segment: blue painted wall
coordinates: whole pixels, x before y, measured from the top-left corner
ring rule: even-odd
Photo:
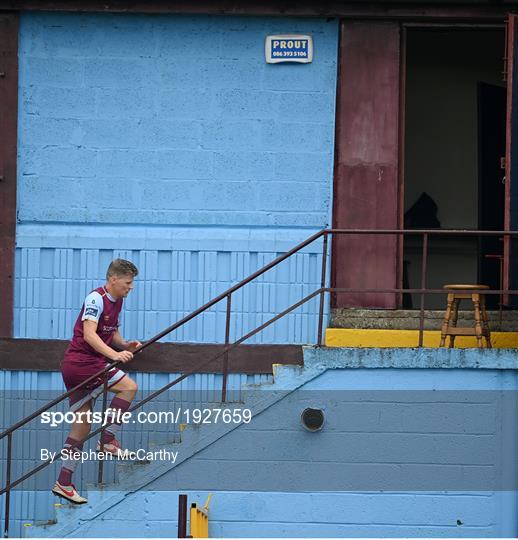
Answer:
[[[172,536],[176,528],[176,505],[178,492],[188,492],[193,501],[204,502],[208,491],[214,492],[211,508],[211,535],[233,537],[306,536],[485,537],[516,536],[518,519],[516,494],[512,471],[501,467],[510,448],[505,438],[510,435],[517,449],[515,432],[499,401],[502,395],[515,396],[518,386],[517,371],[492,367],[465,369],[454,367],[459,356],[446,350],[453,367],[444,369],[399,369],[339,368],[327,370],[256,416],[251,424],[234,430],[153,481],[144,490],[129,494],[94,520],[81,513],[80,528],[70,536]],[[307,433],[300,424],[300,412],[308,405],[324,408],[327,422],[320,433]],[[494,489],[485,483],[485,470],[492,479],[501,476],[503,490]],[[282,381],[284,389],[296,386],[300,373],[294,368],[291,384],[284,373]],[[386,489],[391,480],[406,478],[407,485]],[[378,366],[384,365],[386,351],[378,351]],[[490,355],[494,360],[503,355],[512,361],[512,352]],[[480,478],[484,481],[467,488],[471,478]],[[342,351],[342,364],[347,366],[348,350]],[[363,488],[350,486],[360,477]],[[430,487],[438,478],[444,487]],[[368,353],[373,362],[377,353],[373,350]],[[264,385],[258,389],[268,393],[270,386]],[[410,351],[400,351],[403,361]],[[180,452],[191,452],[188,448],[179,447]],[[323,350],[319,362],[329,352]],[[92,495],[94,507],[98,496]],[[39,513],[45,510],[40,501]]]
[[[17,337],[68,337],[84,292],[97,284],[111,256],[128,255],[142,268],[140,297],[131,304],[124,331],[146,338],[294,244],[329,224],[332,179],[338,22],[312,19],[24,13],[21,18],[20,43],[20,85],[15,333]],[[264,37],[270,33],[309,33],[314,37],[315,56],[312,65],[267,65],[264,60]],[[243,297],[243,315],[237,317],[235,331],[239,334],[279,303],[291,301],[291,290],[281,276],[272,276],[260,289]],[[314,338],[315,306],[255,342],[311,342]],[[221,317],[213,315],[172,339],[195,341],[221,341]],[[299,283],[318,284],[318,248],[313,248],[286,270]]]

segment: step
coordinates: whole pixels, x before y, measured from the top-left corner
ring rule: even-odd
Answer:
[[[341,308],[332,310],[331,316],[330,327],[337,328],[382,329],[419,330],[421,312],[417,310],[401,310]],[[518,311],[511,310],[497,311],[487,311],[489,320],[491,331],[518,332]],[[444,310],[424,310],[424,330],[436,330],[440,329],[445,312]],[[459,312],[458,326],[474,326],[474,315],[473,310],[463,310]]]
[[[88,499],[88,503],[78,507],[70,505],[55,506],[57,523],[52,525],[26,527],[25,533],[27,537],[65,537],[78,534],[87,523],[101,518],[102,514],[126,499],[152,482],[235,429],[239,429],[241,424],[209,424],[198,426],[190,425],[181,432],[182,443],[153,446],[153,449],[161,448],[178,451],[178,458],[175,464],[163,461],[153,461],[147,464],[137,463],[119,464],[119,483],[100,489],[93,486],[84,494]],[[316,377],[326,370],[325,366],[318,364],[305,366],[279,364],[273,366],[274,381],[270,381],[259,384],[247,384],[242,386],[243,407],[249,408],[254,416],[265,410],[310,380]]]

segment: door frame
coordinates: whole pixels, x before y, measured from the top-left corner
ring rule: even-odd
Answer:
[[[400,86],[400,103],[399,150],[399,208],[398,223],[401,230],[404,226],[405,190],[405,169],[406,135],[405,131],[406,113],[407,43],[407,32],[409,28],[415,29],[442,28],[449,29],[453,28],[464,29],[506,29],[506,20],[501,23],[489,22],[466,23],[450,21],[432,22],[402,22],[401,27],[401,48],[400,71],[401,75]],[[398,247],[398,259],[397,263],[398,273],[398,286],[402,288],[403,280],[404,239],[401,235]],[[504,289],[509,287],[505,280],[509,273],[505,269],[505,262],[509,267],[509,252],[505,257],[505,243],[504,241]],[[504,216],[505,230],[509,230],[506,219],[510,222],[510,215],[507,202]],[[508,35],[504,40],[502,54],[502,62],[506,62],[505,53],[507,46]],[[402,295],[398,296],[398,307],[402,307]],[[506,167],[508,161],[507,157],[508,152],[506,149]],[[508,86],[508,100],[509,98],[509,84]],[[506,202],[508,196],[506,191]],[[507,126],[509,130],[509,121]],[[508,184],[506,181],[506,190]]]

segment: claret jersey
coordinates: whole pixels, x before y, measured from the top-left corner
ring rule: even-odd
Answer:
[[[104,287],[99,287],[90,293],[85,300],[83,306],[74,326],[73,337],[69,346],[65,353],[65,360],[72,359],[91,360],[96,361],[105,357],[96,351],[84,340],[83,333],[83,320],[92,320],[98,323],[96,332],[105,344],[110,346],[115,332],[119,325],[119,315],[121,311],[123,302],[122,298],[116,300],[108,293]]]

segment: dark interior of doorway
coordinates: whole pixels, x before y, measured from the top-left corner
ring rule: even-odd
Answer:
[[[503,230],[504,208],[504,189],[501,159],[505,153],[505,126],[506,92],[502,75],[505,33],[503,28],[408,28],[406,35],[405,132],[404,197],[404,228],[432,228]],[[433,237],[430,241],[427,287],[440,288],[447,283],[484,283],[495,289],[500,288],[500,258],[502,246],[499,240]],[[403,253],[404,283],[412,288],[420,287],[421,269],[421,241],[416,237],[405,240]],[[444,295],[430,295],[425,302],[426,309],[445,309]],[[419,298],[405,295],[403,307],[414,308],[419,306]],[[498,296],[488,296],[490,307],[496,307]]]

